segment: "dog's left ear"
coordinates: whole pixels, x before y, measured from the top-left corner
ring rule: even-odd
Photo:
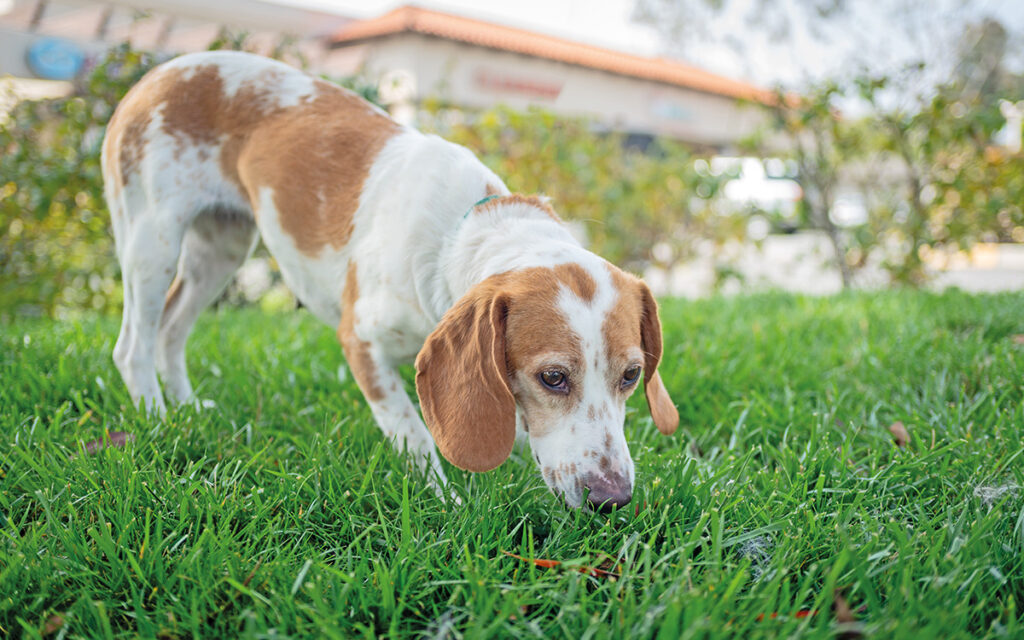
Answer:
[[[482,283],[473,288],[448,311],[426,341],[416,360],[416,385],[425,422],[443,456],[457,467],[476,472],[490,471],[506,460],[512,449],[515,437],[515,401],[507,377],[505,340],[508,298],[492,287]]]
[[[679,423],[679,415],[660,378],[657,369],[662,353],[662,336],[656,301],[645,283],[639,281],[642,304],[641,329],[642,349],[644,353],[644,372],[645,394],[654,423],[662,434],[669,435],[675,432]]]

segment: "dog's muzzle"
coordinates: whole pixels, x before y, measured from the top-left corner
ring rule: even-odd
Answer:
[[[586,500],[592,508],[601,512],[609,512],[615,507],[622,507],[630,502],[632,495],[632,488],[629,478],[616,473],[608,475],[588,474],[583,480],[584,487],[590,490]]]

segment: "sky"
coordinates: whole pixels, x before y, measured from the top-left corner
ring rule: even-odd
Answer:
[[[1018,34],[1024,34],[1024,0],[849,0],[849,12],[834,19],[813,23],[805,18],[800,0],[774,0],[774,16],[785,15],[791,32],[784,41],[776,42],[766,35],[763,25],[752,25],[755,0],[731,0],[724,12],[701,15],[705,27],[686,34],[687,46],[667,42],[652,28],[631,21],[635,0],[271,0],[284,4],[293,4],[367,18],[410,3],[642,55],[655,56],[669,53],[701,68],[764,86],[779,84],[797,86],[857,65],[886,70],[894,68],[913,58],[927,57],[933,61],[951,53],[950,47],[937,44],[953,40],[964,22],[992,14]]]

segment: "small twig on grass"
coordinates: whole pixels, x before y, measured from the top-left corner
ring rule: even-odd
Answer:
[[[621,577],[620,573],[615,572],[595,567],[585,566],[574,567],[579,572],[595,577],[616,578]],[[544,568],[553,568],[562,564],[562,561],[547,559],[530,559],[506,551],[502,551],[506,555],[518,559],[522,561],[532,563],[536,566]]]

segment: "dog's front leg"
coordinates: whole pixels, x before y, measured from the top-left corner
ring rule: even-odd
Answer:
[[[433,439],[403,387],[403,382],[394,364],[371,343],[361,340],[352,327],[343,321],[337,333],[348,365],[368,404],[380,429],[399,451],[405,450],[408,454],[413,456],[419,468],[426,473],[440,496],[445,494],[443,488],[447,483]]]

